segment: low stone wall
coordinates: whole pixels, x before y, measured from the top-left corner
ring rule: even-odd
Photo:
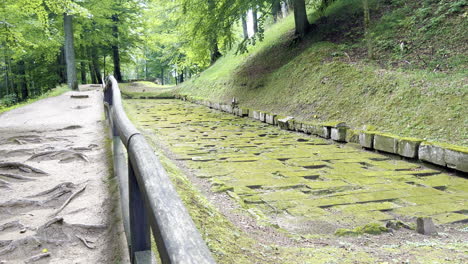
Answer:
[[[468,173],[468,148],[443,143],[431,142],[416,138],[400,137],[396,135],[374,131],[362,131],[352,129],[343,122],[334,122],[316,123],[297,120],[294,117],[278,115],[273,113],[234,106],[235,105],[211,102],[202,98],[193,97],[185,95],[176,95],[176,98],[198,104],[204,105],[211,108],[233,114],[242,117],[249,117],[272,125],[276,125],[285,130],[295,131],[313,135],[343,143],[350,142],[360,144],[363,148],[371,150],[376,150],[401,156],[407,158],[415,159],[467,173]]]

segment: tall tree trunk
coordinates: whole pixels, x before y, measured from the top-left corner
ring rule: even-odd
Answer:
[[[179,75],[179,83],[183,83],[184,81],[184,72],[182,69],[182,71]]]
[[[86,63],[85,58],[86,60],[86,54],[85,49],[83,45],[81,45],[80,48],[80,53],[81,57],[80,64],[80,68],[81,82],[82,84],[86,84],[87,82],[86,67]]]
[[[282,13],[283,17],[285,17],[289,14],[290,8],[290,1],[288,0],[281,2],[282,8]]]
[[[294,9],[295,29],[295,33],[301,37],[303,37],[306,33],[310,25],[309,21],[308,20],[306,11],[305,0],[293,0]]]
[[[252,9],[253,25],[253,31],[255,35],[258,31],[258,18],[257,7],[255,7]]]
[[[92,47],[91,50],[92,63],[93,71],[96,81],[95,83],[101,83],[102,79],[99,63],[99,57],[98,52],[96,47]]]
[[[74,45],[72,21],[73,16],[65,13],[64,16],[64,21],[65,43],[65,56],[67,68],[67,82],[69,87],[73,90],[78,90],[78,85],[76,71]]]
[[[9,59],[7,53],[7,52],[5,49],[4,56],[4,60],[5,66],[4,64],[5,76],[5,93],[4,95],[10,94],[9,93],[10,78],[9,71],[10,71],[9,66]]]
[[[243,34],[244,39],[248,39],[249,37],[248,33],[248,29],[246,17],[246,14],[243,14],[241,18],[242,22]]]
[[[19,82],[18,83],[21,94],[21,96],[22,100],[26,100],[29,96],[29,93],[26,78],[25,63],[23,60],[19,60],[21,61],[18,61],[18,71],[17,73]]]
[[[164,82],[164,67],[161,67],[161,85],[162,85],[166,84]]]
[[[214,64],[222,55],[219,50],[218,44],[216,40],[213,40],[212,45],[211,60],[211,64]]]
[[[112,47],[113,54],[114,72],[114,76],[118,82],[122,82],[122,78],[120,66],[119,42],[119,36],[118,25],[119,19],[117,15],[112,15],[112,20],[114,23],[112,27],[113,34],[114,40]]]
[[[67,73],[66,69],[65,52],[65,46],[62,46],[60,50],[60,52],[57,58],[57,72],[60,78],[59,79],[59,84],[62,84],[67,83]]]
[[[282,17],[282,10],[281,1],[279,0],[273,0],[272,5],[272,16],[275,23]]]
[[[373,54],[372,44],[371,42],[369,30],[370,24],[370,13],[368,0],[363,0],[364,21],[364,23],[365,36],[368,52],[368,57],[369,59],[373,59],[374,55]]]

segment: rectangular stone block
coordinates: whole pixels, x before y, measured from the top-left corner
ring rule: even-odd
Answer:
[[[374,149],[390,153],[398,154],[398,137],[392,135],[376,133],[374,136]]]
[[[327,127],[323,126],[322,128],[322,132],[321,136],[320,134],[318,135],[324,138],[329,139],[331,134],[331,127]]]
[[[429,143],[425,142],[420,143],[419,152],[419,158],[420,160],[428,162],[442,166],[445,166],[444,153],[445,152],[443,148],[439,146],[433,145]]]
[[[213,103],[212,106],[212,108],[218,110],[222,110],[219,108],[221,108],[219,103]]]
[[[260,111],[254,110],[253,111],[253,118],[257,120],[261,120],[261,118]]]
[[[303,127],[302,129],[303,123],[302,121],[294,120],[293,119],[291,126],[293,126],[289,129],[292,130],[299,132],[303,132]]]
[[[259,120],[263,122],[267,121],[266,120],[266,113],[261,111],[259,113],[259,118],[260,116]]]
[[[456,149],[452,149],[448,148],[446,149],[444,154],[445,160],[447,167],[455,169],[464,172],[468,172],[468,148],[465,148],[459,147]]]
[[[303,122],[302,125],[303,132],[307,134],[311,134],[312,126],[314,124],[312,124],[308,122]]]
[[[247,108],[238,108],[238,115],[242,117],[249,116],[249,109]]]
[[[275,124],[276,118],[275,120],[276,115],[275,114],[267,113],[265,115],[265,122],[269,124],[275,125],[276,123]]]
[[[336,127],[338,128],[332,127],[331,130],[330,136],[332,140],[341,142],[345,142],[346,140],[346,134],[347,128],[345,127]]]
[[[361,131],[359,134],[359,143],[362,147],[372,149],[374,148],[374,137],[375,133],[373,132],[365,131]]]
[[[398,154],[401,156],[409,158],[417,158],[418,156],[418,152],[419,146],[423,140],[414,138],[400,138],[398,144]]]
[[[439,165],[444,166],[464,172],[468,172],[468,148],[464,147],[441,143],[436,143],[422,142],[419,147],[419,159],[428,162]]]
[[[293,122],[291,121],[295,119],[292,117],[283,117],[285,118],[278,119],[278,126],[282,129],[286,130],[290,130],[289,126],[291,125],[289,124]]]
[[[359,138],[359,133],[356,133],[358,132],[349,128],[347,128],[345,140],[346,142],[355,143],[359,144],[360,143]]]

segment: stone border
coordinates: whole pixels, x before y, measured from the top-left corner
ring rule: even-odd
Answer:
[[[225,104],[212,102],[201,98],[186,95],[177,94],[175,98],[206,106],[210,108],[233,114],[242,117],[248,117],[266,123],[273,125],[278,126],[282,129],[310,134],[342,143],[356,143],[369,150],[376,150],[401,156],[406,158],[415,159],[448,168],[463,172],[468,173],[468,147],[457,146],[443,143],[431,142],[416,138],[400,137],[396,135],[374,131],[365,131],[352,129],[343,122],[334,122],[316,123],[296,120],[294,117],[279,115],[263,111],[239,107],[235,104]]]

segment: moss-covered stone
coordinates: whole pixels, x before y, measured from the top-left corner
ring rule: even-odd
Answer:
[[[419,146],[423,141],[422,139],[412,138],[400,138],[398,144],[398,151],[397,153],[401,156],[409,158],[417,158],[418,154]]]
[[[371,131],[361,131],[359,134],[359,143],[362,147],[370,149],[373,149],[374,147],[374,138],[375,132]]]
[[[357,236],[361,235],[366,234],[378,235],[389,231],[388,228],[377,223],[371,223],[364,226],[355,228],[356,229],[347,229],[341,228],[337,230],[336,229],[335,235],[338,236]]]
[[[389,134],[381,133],[375,133],[374,136],[374,140],[373,147],[374,149],[390,153],[397,154],[398,152],[398,142],[399,138],[397,136]]]
[[[330,135],[331,139],[340,142],[345,142],[346,140],[346,136],[347,128],[345,127],[339,127],[337,128],[333,127],[332,129],[331,127],[331,131]]]

